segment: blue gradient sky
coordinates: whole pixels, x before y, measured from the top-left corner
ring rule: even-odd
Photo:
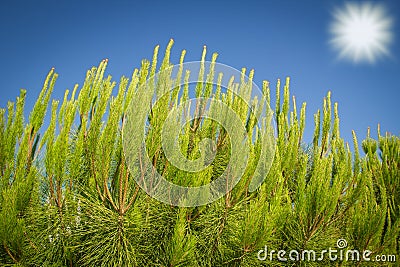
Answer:
[[[76,82],[81,85],[87,70],[105,58],[109,59],[108,72],[117,81],[121,75],[130,76],[134,68],[140,67],[141,58],[151,59],[154,46],[160,43],[162,52],[171,37],[175,42],[172,53],[172,62],[177,64],[182,48],[187,50],[186,61],[200,60],[203,44],[207,46],[209,60],[213,51],[219,53],[218,61],[239,69],[243,67],[255,68],[255,81],[260,87],[263,80],[269,80],[274,86],[277,78],[291,77],[291,92],[296,96],[297,104],[307,101],[307,115],[305,141],[310,143],[314,126],[313,115],[322,105],[323,98],[328,90],[332,90],[332,100],[339,103],[342,137],[351,143],[351,129],[355,130],[360,140],[366,136],[367,127],[371,127],[372,135],[376,137],[376,127],[379,122],[382,130],[399,136],[400,64],[400,1],[383,1],[394,20],[394,40],[390,47],[391,57],[382,58],[374,64],[355,64],[337,59],[337,54],[329,44],[330,34],[328,30],[333,18],[332,13],[335,8],[339,8],[346,2],[338,1],[149,1],[12,1],[2,2],[0,10],[0,107],[5,107],[8,100],[14,100],[22,87],[28,89],[26,109],[31,109],[47,73],[54,66],[59,76],[53,97],[61,99],[66,88],[71,89]]]

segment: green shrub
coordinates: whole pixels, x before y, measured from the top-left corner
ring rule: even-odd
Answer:
[[[26,91],[22,91],[15,104],[9,102],[7,109],[0,109],[0,262],[5,265],[28,266],[276,266],[283,265],[314,266],[354,266],[354,262],[324,260],[295,262],[261,261],[256,256],[264,248],[302,251],[335,248],[338,239],[346,239],[348,248],[372,251],[372,255],[395,255],[400,262],[400,140],[397,136],[381,135],[378,127],[378,141],[369,137],[361,142],[365,155],[361,158],[355,133],[353,133],[354,153],[340,136],[337,102],[332,108],[330,93],[324,98],[322,112],[315,113],[315,130],[312,144],[306,149],[302,140],[305,123],[306,103],[298,112],[294,96],[290,102],[289,78],[282,91],[279,79],[276,88],[275,118],[277,131],[274,161],[261,187],[254,191],[249,190],[249,184],[254,175],[255,166],[260,158],[259,134],[255,134],[249,142],[250,158],[242,179],[233,190],[213,203],[196,207],[178,207],[159,202],[145,193],[132,176],[144,174],[140,168],[129,169],[123,149],[122,134],[131,102],[140,86],[156,73],[158,46],[151,62],[144,60],[140,69],[135,70],[131,79],[122,77],[118,85],[110,77],[104,77],[107,61],[89,70],[82,88],[75,87],[71,95],[67,89],[63,101],[52,100],[50,109],[50,98],[57,76],[53,69],[49,73],[36,103],[26,122],[23,116]],[[169,110],[189,99],[189,87],[185,83],[170,92],[152,112],[149,118],[149,129],[146,144],[147,153],[158,172],[174,183],[189,186],[205,185],[222,174],[229,161],[232,142],[224,128],[208,119],[192,120],[181,134],[182,151],[190,160],[199,158],[199,143],[204,138],[212,138],[217,142],[215,159],[206,170],[196,173],[188,173],[169,164],[161,145],[160,130]],[[251,107],[243,106],[238,98],[229,92],[221,92],[220,77],[216,87],[198,83],[196,95],[220,100],[232,107],[246,125],[250,135],[256,127],[251,114]],[[169,59],[172,40],[167,48],[160,70],[164,70],[171,66]],[[249,87],[254,73],[250,72],[249,77],[228,89]],[[263,82],[264,97],[270,102],[269,82]],[[51,118],[47,129],[41,128],[48,110]],[[361,266],[369,266],[368,262],[355,262]],[[181,73],[185,81],[189,81],[187,74]],[[208,77],[213,81],[214,73],[210,72]],[[185,54],[183,50],[181,64]]]

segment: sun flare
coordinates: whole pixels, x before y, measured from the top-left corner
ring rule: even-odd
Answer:
[[[346,59],[356,63],[361,63],[366,62],[371,63],[375,63],[378,58],[390,55],[389,46],[393,40],[392,27],[392,20],[388,15],[383,5],[375,4],[365,2],[363,3],[348,3],[341,9],[337,9],[334,13],[334,20],[331,25],[330,30],[332,37],[330,41],[334,49],[338,51],[340,59]]]

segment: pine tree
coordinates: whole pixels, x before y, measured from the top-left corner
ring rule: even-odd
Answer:
[[[303,252],[310,250],[320,251],[335,246],[338,239],[346,239],[348,248],[371,251],[375,254],[395,255],[400,261],[400,140],[398,136],[381,133],[378,126],[378,140],[371,139],[369,128],[367,138],[361,142],[365,156],[360,156],[358,139],[353,131],[354,152],[340,136],[338,103],[332,105],[330,91],[323,100],[322,107],[314,116],[314,134],[312,143],[307,146],[302,142],[305,125],[306,103],[298,110],[295,97],[290,95],[290,78],[281,89],[281,80],[277,81],[274,114],[276,134],[273,156],[267,153],[262,146],[272,114],[257,120],[263,104],[271,106],[269,82],[263,81],[263,99],[251,98],[254,72],[243,69],[240,81],[230,80],[227,90],[222,87],[223,74],[215,71],[217,54],[213,54],[210,65],[206,66],[206,47],[202,54],[199,73],[184,72],[183,64],[186,51],[182,51],[176,78],[171,71],[170,55],[173,43],[172,39],[159,66],[158,61],[159,46],[155,48],[152,61],[143,60],[140,69],[135,69],[131,78],[121,77],[118,83],[105,76],[107,60],[89,70],[82,86],[66,92],[62,101],[50,99],[58,75],[51,69],[27,121],[23,116],[26,91],[22,90],[15,103],[9,102],[6,109],[0,109],[0,263],[10,266],[289,266],[375,266],[380,263],[333,261],[328,260],[285,262],[274,260],[259,261],[257,253],[265,247]],[[219,122],[201,117],[208,105],[202,100],[188,104],[191,95],[189,81],[194,74],[201,80],[195,86],[194,95],[199,98],[217,100],[232,108],[247,132],[248,160],[241,179],[234,188],[220,199],[201,206],[180,207],[161,202],[149,196],[137,181],[137,177],[152,178],[151,167],[172,183],[189,187],[205,185],[219,178],[229,166],[236,140]],[[187,116],[193,108],[197,117],[184,123],[179,136],[180,151],[186,158],[203,164],[210,161],[202,152],[204,138],[214,139],[214,158],[208,167],[198,172],[187,172],[171,164],[161,138],[164,123],[169,113],[182,106],[178,113]],[[160,97],[149,113],[144,150],[140,145],[130,152],[124,151],[123,131],[135,124],[129,124],[130,114],[144,112],[131,104],[140,95],[151,98],[143,89],[146,85]],[[272,156],[269,171],[259,188],[260,160]],[[46,112],[50,112],[50,122],[43,128]],[[223,112],[218,105],[211,106],[215,114]],[[137,101],[145,108],[151,103]],[[200,195],[198,199],[207,199],[210,195]],[[144,156],[149,156],[149,164],[144,161]]]

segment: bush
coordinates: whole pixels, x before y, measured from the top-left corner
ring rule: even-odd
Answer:
[[[378,262],[331,260],[326,256],[322,261],[278,261],[275,253],[273,261],[258,259],[264,249],[306,252],[310,250],[320,251],[330,248],[337,248],[338,241],[347,242],[347,249],[370,250],[373,255],[395,255],[399,261],[400,249],[400,140],[397,136],[381,135],[378,128],[378,141],[369,137],[361,142],[365,155],[361,158],[356,137],[353,131],[354,153],[340,136],[337,102],[332,108],[329,92],[324,99],[322,113],[315,114],[315,130],[312,144],[305,146],[302,140],[305,123],[306,103],[298,112],[294,96],[290,102],[289,78],[282,91],[279,79],[276,88],[275,118],[277,133],[273,161],[262,185],[255,191],[248,189],[261,156],[260,138],[263,127],[257,128],[251,107],[245,106],[233,92],[248,90],[250,96],[253,72],[236,84],[232,83],[226,92],[221,91],[220,82],[210,87],[210,83],[197,83],[196,97],[210,97],[221,101],[232,108],[241,119],[248,133],[249,160],[242,178],[234,189],[216,201],[202,206],[186,207],[173,206],[153,199],[137,183],[134,176],[144,175],[139,155],[134,169],[128,163],[124,152],[123,133],[132,100],[144,83],[156,73],[158,46],[151,62],[144,60],[140,69],[134,71],[131,79],[121,77],[117,92],[113,93],[116,83],[104,75],[108,60],[89,70],[82,88],[75,87],[71,95],[67,89],[63,101],[51,100],[50,121],[46,130],[42,127],[57,76],[53,69],[49,72],[37,101],[26,123],[23,116],[26,91],[22,91],[15,104],[9,102],[7,109],[0,110],[0,262],[9,266],[278,266],[297,264],[301,266],[354,266],[377,266]],[[174,183],[186,186],[204,185],[216,179],[227,168],[233,143],[226,130],[217,123],[207,119],[195,119],[185,124],[180,136],[181,151],[188,159],[205,161],[199,148],[202,138],[214,139],[215,158],[205,170],[195,173],[185,172],[170,164],[162,148],[160,130],[168,112],[189,99],[188,74],[182,74],[185,86],[177,86],[152,110],[147,123],[146,152],[158,172]],[[160,70],[165,70],[172,65],[169,61],[172,40],[167,48]],[[269,82],[263,82],[264,98],[270,103]],[[212,69],[207,77],[213,81],[214,74]],[[160,81],[172,82],[169,76]],[[201,60],[204,64],[205,49]]]

